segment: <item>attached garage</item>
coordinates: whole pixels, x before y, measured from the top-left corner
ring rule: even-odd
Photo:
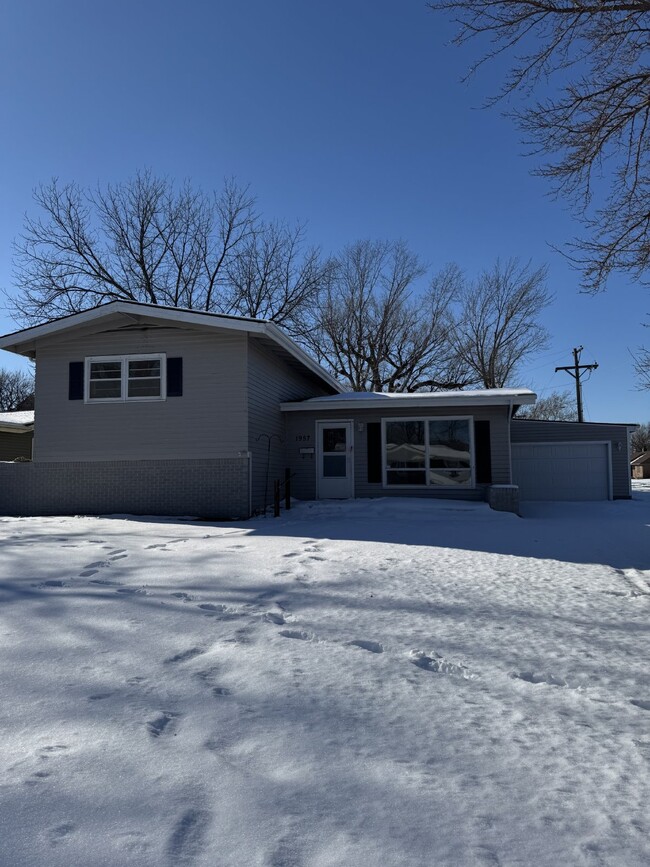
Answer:
[[[611,499],[610,443],[599,442],[573,442],[569,443],[512,443],[512,461],[513,483],[519,486],[520,500],[543,500],[590,501]]]
[[[629,462],[629,435],[635,425],[586,422],[549,421],[513,418],[511,422],[511,447],[513,484],[519,485],[520,500],[558,500],[591,501],[614,499],[626,499],[631,496]]]

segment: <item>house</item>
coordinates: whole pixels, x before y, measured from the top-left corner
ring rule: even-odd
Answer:
[[[0,348],[35,359],[37,423],[31,464],[0,463],[0,514],[185,514],[214,518],[243,518],[261,510],[269,503],[273,480],[291,470],[293,495],[303,499],[392,496],[486,499],[495,508],[518,510],[514,453],[526,454],[526,440],[513,416],[518,406],[535,403],[536,395],[526,388],[413,394],[343,393],[342,386],[271,322],[125,301],[116,301],[1,337]],[[593,464],[607,482],[595,493],[605,498],[630,495],[611,468],[618,453],[612,443],[628,437],[625,426],[588,430],[582,425],[577,450],[593,439],[606,462]],[[535,456],[533,474],[552,473],[548,461],[559,463],[561,478],[566,457],[560,450]],[[567,428],[558,435],[550,426],[527,441],[534,448],[538,439],[571,440]],[[523,496],[530,471],[523,474]]]
[[[631,467],[631,476],[635,479],[643,479],[650,478],[650,451],[645,451],[633,458],[630,465]]]
[[[18,459],[30,460],[32,456],[32,447],[34,423],[34,411],[25,411],[19,412],[0,412],[0,461],[12,461]]]

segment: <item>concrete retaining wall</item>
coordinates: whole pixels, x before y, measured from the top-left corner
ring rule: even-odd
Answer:
[[[218,520],[249,517],[249,466],[246,456],[199,460],[169,460],[90,462],[0,463],[0,514],[18,516],[88,514],[93,515],[118,513],[164,515],[187,515]]]

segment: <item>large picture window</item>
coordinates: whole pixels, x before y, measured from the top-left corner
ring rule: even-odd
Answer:
[[[164,354],[140,355],[93,357],[86,359],[86,402],[110,401],[151,400],[161,400],[165,398]]]
[[[436,418],[432,419],[406,419],[384,420],[384,450],[385,484],[389,486],[424,486],[473,487],[471,424],[471,418]]]

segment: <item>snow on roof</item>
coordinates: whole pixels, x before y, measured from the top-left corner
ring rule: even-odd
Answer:
[[[485,404],[490,405],[531,404],[535,402],[537,395],[529,389],[485,389],[481,390],[401,393],[365,392],[352,392],[313,398],[299,402],[283,403],[280,408],[284,411],[295,411],[313,408],[351,408],[366,405],[374,407],[398,406],[398,405],[423,407],[450,404]]]
[[[645,451],[632,460],[631,463],[632,466],[639,466],[645,463],[650,460],[650,451]]]
[[[15,411],[13,412],[8,412],[0,413],[0,427],[5,428],[23,428],[34,424],[34,411]]]

